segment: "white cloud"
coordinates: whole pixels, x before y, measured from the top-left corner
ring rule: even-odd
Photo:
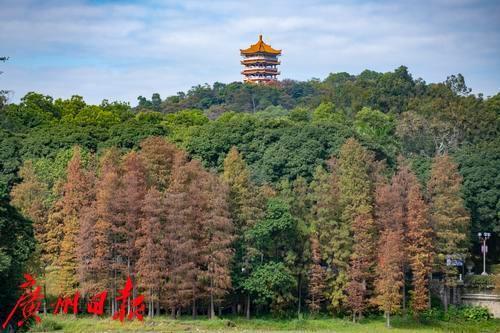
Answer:
[[[276,48],[283,49],[282,68],[283,77],[301,79],[326,76],[330,71],[348,71],[357,73],[366,68],[383,71],[405,64],[417,77],[421,76],[428,81],[442,81],[450,74],[463,72],[472,87],[490,94],[497,92],[500,63],[500,25],[497,20],[500,7],[468,1],[453,5],[446,1],[425,3],[397,2],[264,1],[238,2],[224,0],[214,1],[152,1],[145,4],[120,4],[115,2],[96,5],[83,2],[50,1],[42,4],[34,1],[11,1],[0,13],[0,43],[3,51],[12,58],[9,64],[2,65],[6,73],[0,77],[0,86],[15,90],[17,99],[28,91],[35,90],[58,97],[79,93],[92,102],[98,102],[104,98],[134,101],[136,96],[160,92],[163,96],[206,82],[240,80],[239,49],[254,43],[259,33]]]

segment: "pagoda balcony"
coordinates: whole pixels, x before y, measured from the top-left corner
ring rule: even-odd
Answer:
[[[271,75],[278,75],[281,73],[276,69],[253,69],[249,70],[245,70],[241,71],[241,74],[246,75],[258,74]]]
[[[277,67],[265,66],[246,66],[242,69],[245,70],[273,70],[271,71],[277,70]]]
[[[245,59],[240,61],[241,64],[244,65],[258,64],[260,63],[265,64],[276,65],[280,65],[281,63],[280,61],[276,59],[272,60],[267,60],[253,59],[249,60]]]
[[[241,61],[277,61],[277,57],[276,56],[272,56],[256,55],[258,56],[254,56],[244,57],[245,58]]]
[[[268,83],[277,82],[277,79],[275,78],[244,78],[244,82],[249,83],[263,84]]]

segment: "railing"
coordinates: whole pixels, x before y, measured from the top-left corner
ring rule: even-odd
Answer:
[[[264,66],[247,66],[243,69],[246,70],[269,70],[274,71],[278,69],[274,67]]]
[[[254,57],[245,57],[242,61],[262,60],[265,61],[278,61],[276,57],[257,56],[252,56]]]
[[[242,72],[241,70],[241,74],[246,75],[265,75],[280,75],[280,72],[278,71],[259,72],[251,72],[243,70]]]
[[[250,73],[243,71],[241,71],[241,74],[245,76],[253,77],[270,76],[274,76],[282,74],[279,71],[271,73]]]

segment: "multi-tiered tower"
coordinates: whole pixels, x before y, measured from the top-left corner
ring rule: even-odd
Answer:
[[[277,68],[280,63],[277,57],[281,55],[281,50],[276,50],[262,40],[262,35],[259,35],[259,41],[255,44],[251,45],[249,48],[240,50],[243,57],[241,64],[245,67],[241,73],[244,75],[244,82],[265,83],[277,82],[277,77],[280,73]]]

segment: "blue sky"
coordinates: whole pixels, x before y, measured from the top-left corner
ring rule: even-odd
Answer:
[[[0,89],[12,90],[11,100],[16,101],[29,91],[36,91],[56,97],[69,97],[74,94],[82,95],[89,102],[98,103],[103,99],[127,101],[135,106],[137,96],[158,92],[164,97],[198,84],[241,80],[239,49],[255,43],[260,33],[275,48],[283,49],[281,72],[283,78],[306,80],[314,77],[323,79],[331,72],[347,72],[356,74],[365,69],[388,71],[405,64],[415,78],[420,77],[429,82],[443,82],[448,75],[462,73],[475,93],[483,93],[487,96],[500,92],[500,1],[455,0],[421,1],[311,1],[275,0],[229,1],[225,0],[121,1],[0,0],[0,55],[10,56],[10,61],[0,65]]]

